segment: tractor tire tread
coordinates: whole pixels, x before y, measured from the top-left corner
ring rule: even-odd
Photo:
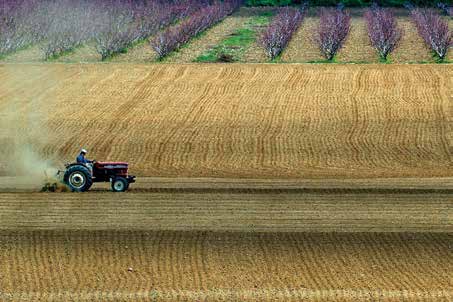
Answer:
[[[127,191],[129,187],[129,183],[127,179],[123,177],[117,177],[113,178],[111,186],[113,192],[123,192]],[[115,188],[115,182],[117,181],[122,181],[124,185],[124,189],[121,191],[117,191]]]
[[[73,165],[67,169],[64,175],[64,180],[65,184],[69,186],[70,189],[74,192],[84,192],[88,191],[91,187],[93,183],[93,181],[90,170],[86,167],[82,165]],[[72,188],[69,182],[69,177],[72,173],[77,172],[81,172],[85,175],[86,179],[86,185],[79,189]]]

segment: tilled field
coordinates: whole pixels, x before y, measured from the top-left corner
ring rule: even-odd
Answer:
[[[453,234],[369,233],[338,234],[331,233],[240,233],[206,232],[102,231],[0,231],[0,301],[7,301],[360,301],[451,301],[453,297]]]
[[[0,276],[0,301],[352,301],[450,301],[453,297],[453,212],[451,179],[309,180],[179,179],[145,178],[133,186],[129,194],[108,193],[106,184],[96,186],[92,192],[79,194],[71,193],[48,193],[14,192],[15,178],[0,178]]]
[[[0,230],[59,230],[63,229],[108,230],[166,230],[215,231],[324,232],[328,231],[341,232],[453,232],[453,178],[426,179],[292,180],[161,178],[139,178],[138,183],[131,185],[129,193],[121,194],[109,192],[109,184],[95,184],[91,192],[81,194],[67,193],[37,193],[39,186],[26,192],[27,184],[22,182],[24,187],[13,185],[21,179],[0,177]]]
[[[5,193],[0,193],[0,301],[352,301],[450,301],[453,297],[453,215],[451,179],[313,180],[274,181],[270,180],[171,179],[146,178],[134,185],[130,193],[118,194],[107,192],[107,185],[101,185],[87,194],[13,192],[8,182],[14,183],[14,179],[0,178]]]
[[[0,174],[7,175],[8,155],[15,152],[8,149],[20,138],[23,145],[31,145],[45,159],[56,159],[60,163],[72,161],[81,146],[88,148],[90,157],[100,160],[123,160],[131,163],[131,173],[146,176],[285,178],[357,178],[380,177],[447,177],[452,175],[452,106],[453,68],[448,65],[228,65],[65,65],[0,65],[0,110],[1,120],[0,143],[6,147],[1,149]]]
[[[453,195],[451,191],[435,192],[430,191],[354,190],[272,190],[240,189],[236,190],[208,189],[156,189],[143,193],[116,194],[105,192],[95,192],[84,194],[0,193],[0,230],[49,229],[53,230],[68,229],[103,230],[117,229],[126,230],[200,230],[223,231],[260,231],[305,232],[309,231],[360,232],[365,231],[388,232],[453,232]]]
[[[129,230],[168,230],[215,231],[324,232],[328,231],[341,232],[453,232],[453,178],[429,179],[293,180],[158,178],[139,178],[138,183],[132,185],[128,193],[118,194],[110,192],[109,184],[95,184],[90,192],[81,194],[67,193],[38,193],[40,187],[16,178],[0,177],[0,230],[58,230],[63,229],[108,230],[112,229]]]
[[[294,65],[142,65],[0,65],[0,175],[10,175],[12,163],[42,174],[42,159],[54,159],[59,164],[73,159],[81,146],[88,147],[91,156],[101,160],[125,160],[131,163],[131,173],[143,176],[126,194],[108,193],[106,183],[84,194],[25,192],[39,190],[33,178],[0,177],[0,301],[376,301],[451,301],[453,297],[453,214],[451,177],[453,69],[447,65],[368,65],[364,66]]]

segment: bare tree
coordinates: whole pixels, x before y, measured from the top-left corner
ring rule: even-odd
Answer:
[[[335,8],[322,8],[320,14],[320,22],[317,34],[315,39],[318,43],[320,50],[327,60],[332,60],[343,45],[350,31],[350,21],[351,19],[349,14],[341,9]]]
[[[177,21],[185,18],[205,5],[207,0],[179,0],[170,2],[154,0],[147,0],[140,2],[135,1],[109,0],[108,5],[100,0],[97,1],[101,1],[99,5],[99,18],[97,34],[95,35],[96,47],[103,60],[117,53],[123,52],[130,46],[155,34],[159,31]]]
[[[411,12],[412,19],[415,24],[420,35],[428,46],[439,57],[439,61],[443,61],[447,54],[448,50],[453,44],[453,32],[449,31],[448,25],[447,21],[442,19],[440,15],[432,9],[413,9]]]
[[[402,35],[402,30],[397,27],[397,22],[393,12],[389,9],[374,7],[372,9],[368,9],[365,13],[365,17],[368,29],[368,34],[372,45],[376,49],[383,60],[387,60],[388,55],[397,47]]]
[[[81,1],[60,0],[58,3],[48,3],[46,18],[46,25],[47,27],[45,40],[41,47],[44,53],[45,60],[56,57],[81,45],[93,37],[93,21],[96,17],[94,14],[94,8],[89,2]]]
[[[264,47],[269,58],[274,59],[283,51],[289,42],[293,34],[299,27],[302,22],[307,5],[305,4],[299,9],[286,7],[280,9],[270,24],[263,33],[260,38],[260,44]]]
[[[33,13],[37,8],[37,4],[36,1],[28,0],[4,0],[0,2],[0,56],[2,56],[18,50],[36,42],[39,38],[38,34],[40,25],[36,17]]]
[[[168,28],[157,35],[151,42],[151,46],[155,51],[159,58],[163,58],[171,52],[177,49],[194,37],[221,20],[238,8],[241,2],[238,0],[225,0],[216,2],[195,12],[187,18],[174,26]]]

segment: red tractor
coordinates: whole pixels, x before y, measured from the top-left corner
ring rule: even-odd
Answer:
[[[135,183],[135,176],[128,175],[128,163],[122,162],[98,162],[94,161],[93,164],[86,164],[74,163],[66,165],[66,168],[63,179],[65,184],[74,192],[83,192],[88,191],[94,182],[110,182],[113,192],[123,192],[128,190],[130,183]]]

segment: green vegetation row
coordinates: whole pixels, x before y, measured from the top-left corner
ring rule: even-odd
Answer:
[[[197,62],[236,62],[241,61],[244,54],[251,44],[258,39],[258,34],[257,29],[261,27],[267,27],[274,13],[271,12],[264,12],[253,18],[244,24],[244,26],[238,29],[230,36],[214,47],[206,51],[195,60]]]

